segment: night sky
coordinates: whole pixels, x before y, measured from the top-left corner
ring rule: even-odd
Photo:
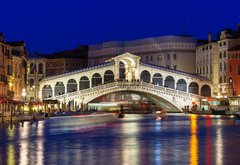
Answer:
[[[192,35],[200,39],[207,39],[207,33],[212,32],[214,36],[224,28],[231,28],[235,29],[240,20],[240,0],[234,0],[223,1],[219,0],[129,0],[39,0],[6,0],[1,2],[1,11],[0,32],[3,32],[7,41],[11,41],[22,40],[26,41],[27,47],[30,52],[49,53],[68,49],[72,49],[82,44],[95,44],[105,41],[120,40],[130,40],[149,37],[153,37],[165,35],[180,35],[185,34]]]

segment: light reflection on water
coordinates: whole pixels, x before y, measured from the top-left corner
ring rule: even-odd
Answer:
[[[233,119],[213,119],[209,117],[205,118],[192,115],[190,116],[171,116],[163,121],[156,121],[152,118],[138,118],[136,117],[122,120],[121,122],[82,127],[77,124],[79,119],[69,117],[64,120],[64,125],[62,118],[32,123],[17,124],[12,126],[1,125],[0,132],[0,163],[9,165],[16,164],[24,165],[27,164],[36,164],[40,165],[47,164],[138,164],[189,164],[193,165],[200,164],[216,164],[220,165],[227,164],[238,164],[237,155],[232,153],[239,153],[240,135],[240,124]]]

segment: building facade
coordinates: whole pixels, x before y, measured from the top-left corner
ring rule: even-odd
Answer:
[[[36,55],[29,58],[28,63],[28,78],[27,95],[26,100],[39,100],[39,83],[42,79],[46,77],[46,59]]]
[[[211,36],[210,38],[211,42],[209,42],[206,44],[201,45],[196,48],[196,65],[197,63],[196,72],[197,74],[203,76],[210,78],[213,82],[214,87],[213,92],[213,96],[218,97],[225,97],[229,96],[229,80],[228,76],[229,60],[229,51],[240,44],[239,40],[240,36],[240,27],[238,31],[229,30],[231,29],[221,31],[220,35],[218,37],[217,41],[213,42],[212,41]]]
[[[6,42],[2,33],[0,33],[0,76],[1,74],[0,83],[0,96],[9,99],[21,99],[22,97],[22,88],[23,90],[26,86],[27,82],[27,63],[28,53],[26,50],[25,46],[25,42],[21,41],[17,42]]]
[[[229,81],[229,96],[240,96],[240,47],[237,47],[229,51],[229,55],[228,62],[229,67],[227,69],[227,73],[228,71],[227,77]]]
[[[195,73],[195,49],[197,44],[197,40],[195,38],[187,36],[161,36],[163,37],[158,37],[142,39],[137,40],[120,42],[116,41],[108,42],[104,42],[100,44],[92,45],[89,46],[88,57],[88,65],[91,66],[96,65],[105,61],[120,54],[128,52],[133,53],[141,57],[142,62],[146,62],[147,63],[166,67],[170,69],[173,69],[191,73]]]
[[[201,45],[197,46],[196,51],[196,72],[198,75],[206,77],[213,81],[213,95],[217,96],[219,92],[218,88],[219,80],[219,63],[218,65],[219,58],[218,53],[219,55],[218,44],[217,42],[212,40],[212,36],[213,35],[209,34],[208,40],[206,44]]]

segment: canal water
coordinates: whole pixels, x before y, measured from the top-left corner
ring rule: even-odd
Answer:
[[[91,126],[79,126],[79,118],[75,117],[64,117],[52,118],[48,120],[30,123],[26,122],[22,124],[8,125],[0,125],[0,164],[19,164],[23,165],[32,164],[51,164],[68,165],[73,164],[90,165],[94,164],[113,165],[140,165],[163,164],[214,164],[218,165],[229,164],[239,164],[240,142],[240,121],[230,118],[219,118],[189,116],[170,116],[166,119],[162,121],[157,121],[150,117],[141,117],[137,115],[128,116],[120,122],[110,123],[104,123]]]

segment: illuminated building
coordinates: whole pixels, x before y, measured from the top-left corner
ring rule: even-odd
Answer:
[[[197,47],[196,54],[196,60],[197,66],[196,71],[197,74],[202,76],[209,77],[213,82],[214,88],[213,93],[215,97],[225,97],[229,96],[229,83],[228,74],[229,62],[228,64],[229,58],[229,51],[238,45],[240,45],[239,39],[240,37],[240,26],[238,26],[238,31],[234,31],[230,29],[225,30],[221,31],[220,35],[218,36],[218,40],[214,42],[209,42],[200,46]]]
[[[195,73],[195,49],[198,41],[194,38],[189,36],[160,36],[162,37],[157,37],[141,39],[130,41],[118,41],[104,42],[100,44],[90,45],[88,53],[88,65],[91,66],[99,64],[104,62],[108,59],[127,52],[132,53],[141,57],[142,62],[166,67],[170,69],[178,70],[187,72],[191,73]]]
[[[218,44],[212,40],[212,36],[210,33],[208,37],[208,41],[206,44],[200,45],[196,48],[196,73],[199,75],[209,78],[213,83],[213,95],[218,95],[219,73],[219,67],[218,60],[219,62],[218,49]]]
[[[229,54],[228,63],[229,64],[228,71],[228,77],[227,75],[229,82],[229,96],[239,96],[240,94],[240,47],[238,47],[240,46],[236,47],[231,50],[229,50]]]
[[[28,54],[25,47],[25,42],[21,41],[17,42],[6,42],[2,33],[0,33],[0,76],[1,74],[0,83],[0,96],[3,97],[14,99],[21,99],[21,97],[22,89],[25,88],[27,81],[27,67],[26,63],[28,55]]]

